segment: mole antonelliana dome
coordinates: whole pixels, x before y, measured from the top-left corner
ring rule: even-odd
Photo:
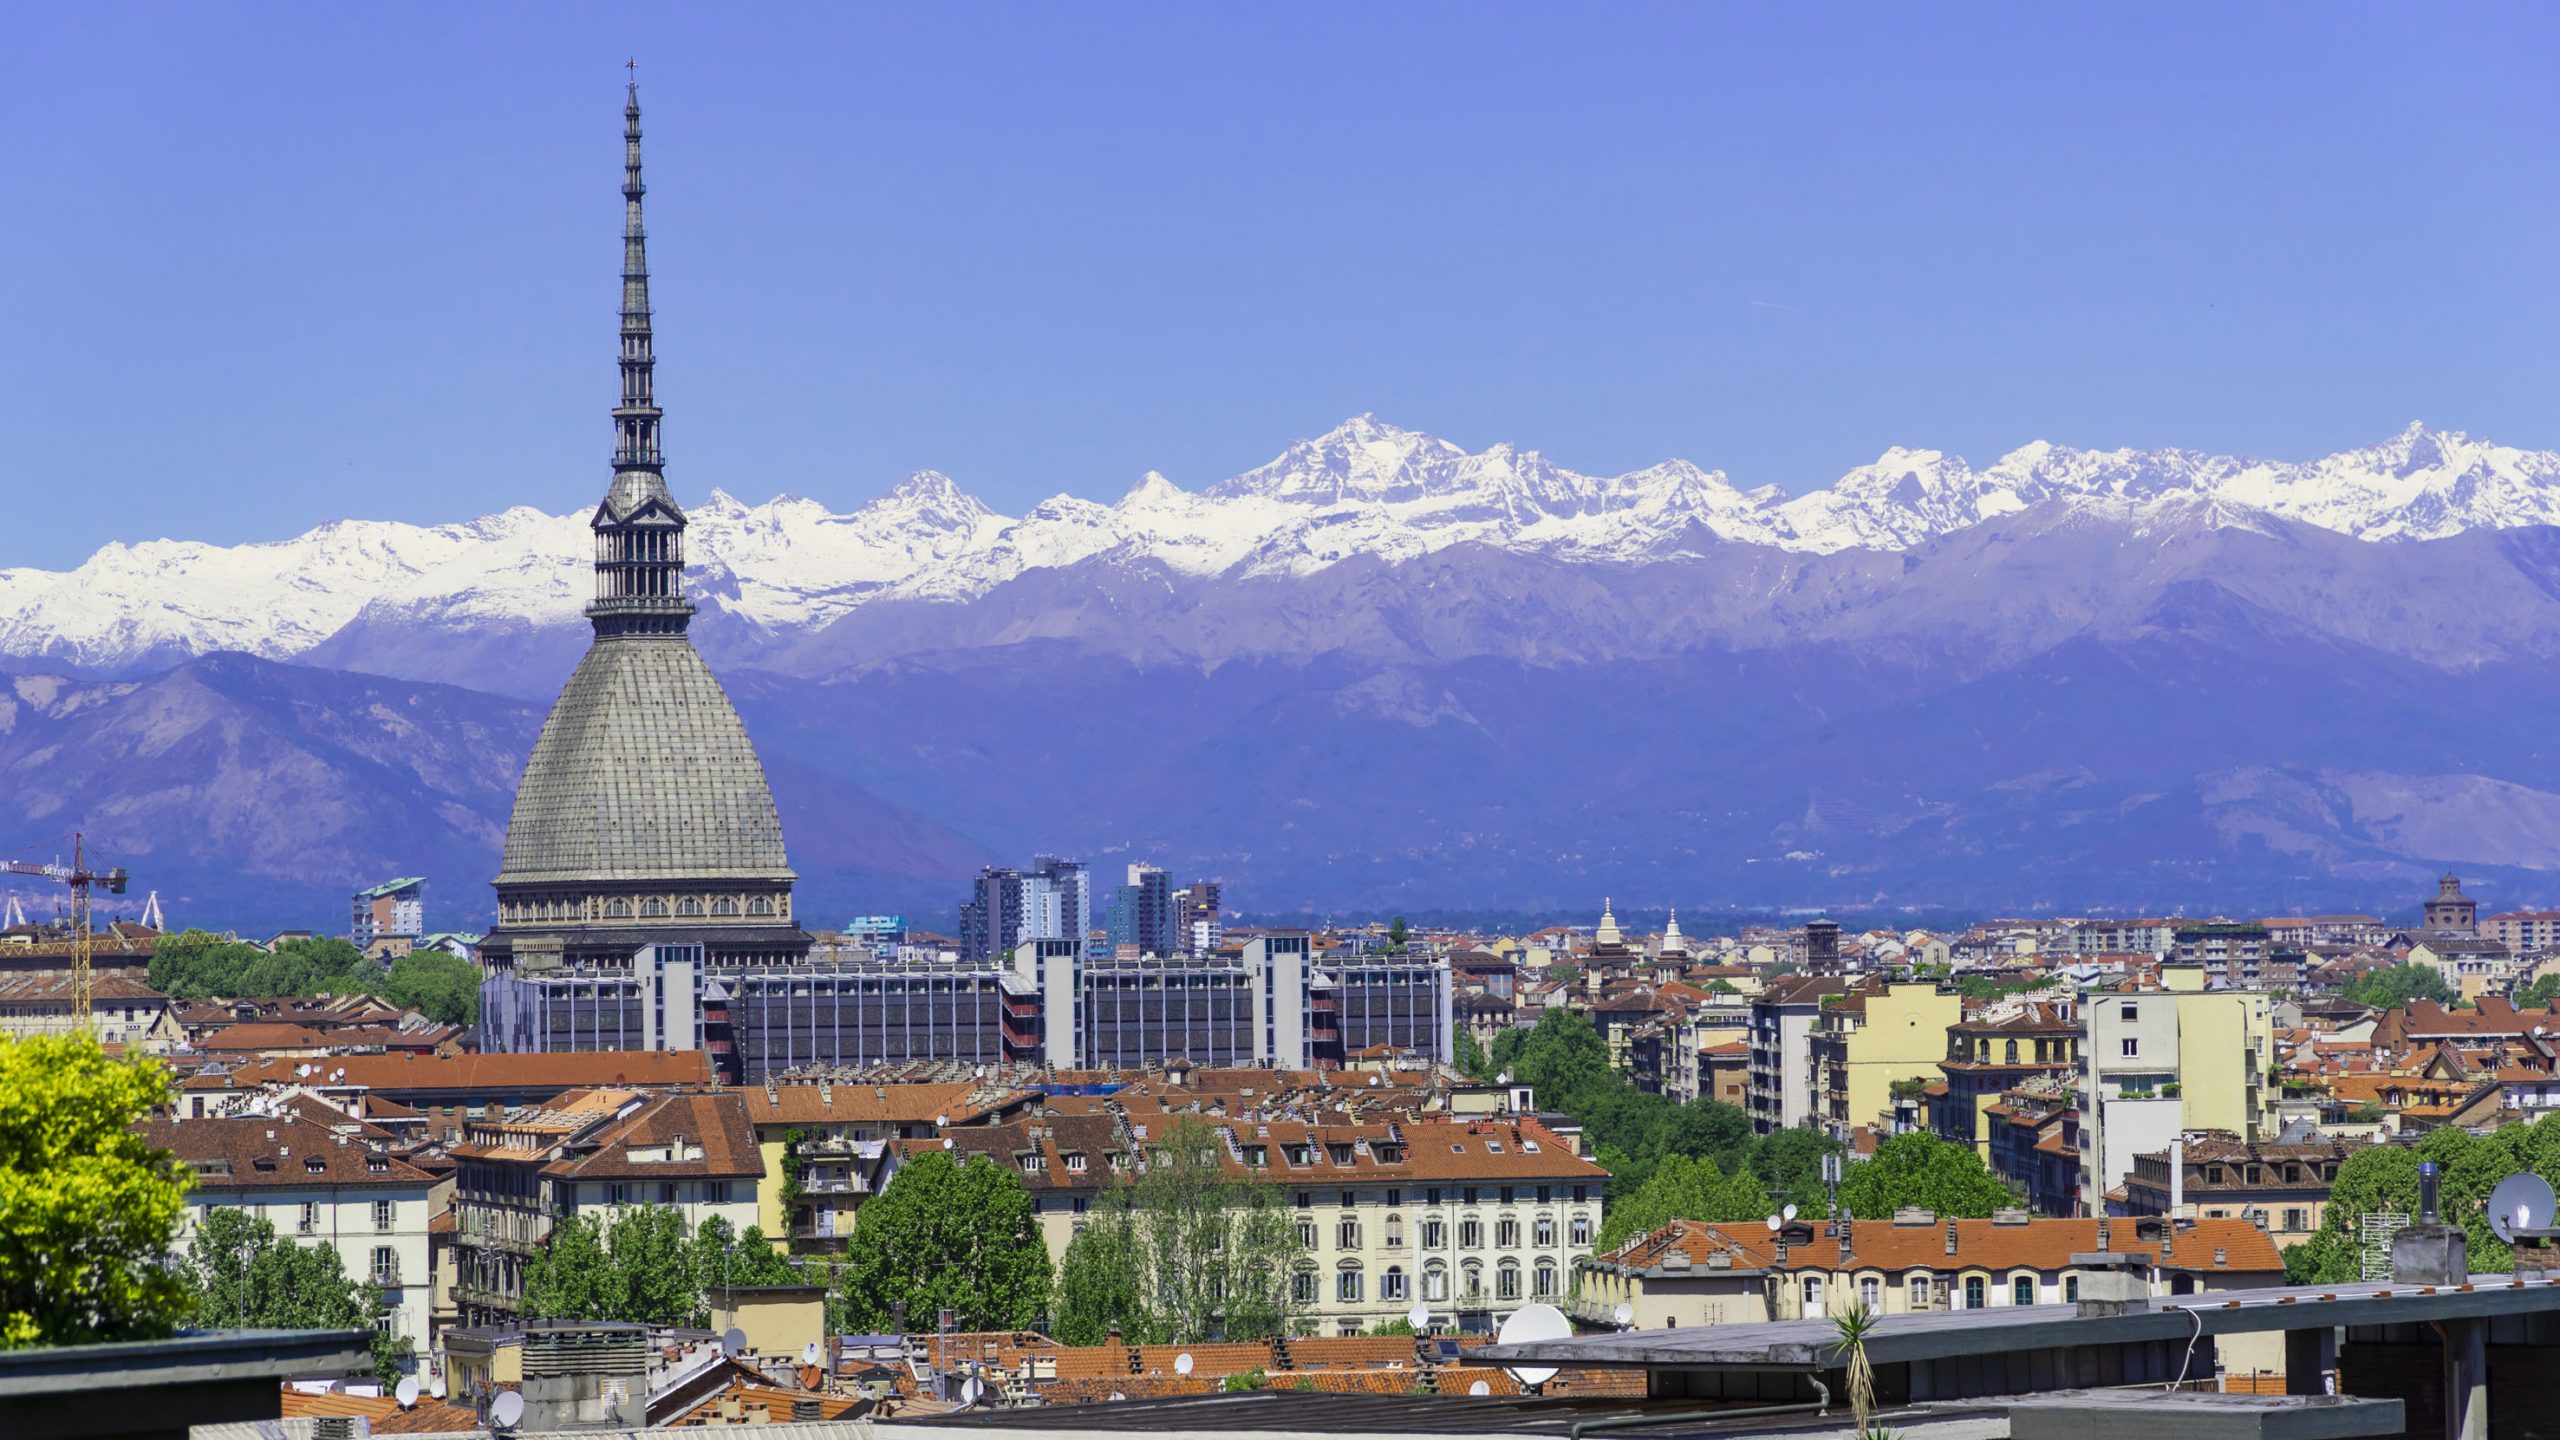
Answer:
[[[626,250],[613,484],[593,517],[597,588],[588,612],[596,637],[542,727],[514,801],[498,886],[500,949],[520,949],[527,937],[546,931],[602,952],[655,939],[700,939],[717,953],[738,944],[763,954],[777,942],[774,927],[788,927],[791,871],[766,775],[739,715],[685,633],[694,608],[683,594],[685,517],[663,480],[641,195],[639,112],[635,89],[626,109]]]

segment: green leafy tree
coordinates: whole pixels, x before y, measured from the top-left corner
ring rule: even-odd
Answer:
[[[724,1288],[799,1285],[814,1283],[804,1266],[776,1248],[757,1224],[735,1234],[726,1220],[715,1216],[702,1221],[694,1237],[693,1250],[698,1286],[706,1295]]]
[[[2340,1167],[2321,1226],[2308,1240],[2285,1251],[2289,1279],[2305,1284],[2343,1283],[2359,1278],[2360,1224],[2364,1214],[2386,1210],[2414,1216],[2419,1213],[2419,1164],[2431,1160],[2439,1166],[2439,1205],[2442,1218],[2465,1231],[2470,1267],[2480,1273],[2512,1270],[2512,1251],[2489,1227],[2485,1205],[2496,1184],[2510,1174],[2528,1170],[2560,1184],[2560,1117],[2547,1117],[2525,1124],[2509,1125],[2480,1136],[2452,1126],[2429,1131],[2413,1145],[2379,1144],[2355,1151]]]
[[[1052,1334],[1064,1344],[1082,1346],[1103,1344],[1116,1326],[1125,1337],[1143,1342],[1153,1338],[1151,1316],[1145,1301],[1144,1261],[1131,1196],[1126,1187],[1113,1187],[1091,1209],[1085,1227],[1073,1237],[1060,1259],[1055,1290],[1057,1301]]]
[[[2393,1008],[2421,999],[2444,1005],[2452,1005],[2459,997],[2433,966],[2410,963],[2366,972],[2340,988],[2340,994],[2358,1004],[2379,1010]]]
[[[1250,1340],[1286,1333],[1298,1306],[1291,1287],[1306,1258],[1297,1236],[1296,1216],[1279,1186],[1232,1173],[1225,1139],[1211,1125],[1188,1116],[1145,1144],[1142,1169],[1133,1183],[1107,1194],[1060,1260],[1057,1288],[1059,1307],[1055,1333],[1073,1343],[1099,1343],[1114,1324],[1126,1338],[1139,1343],[1187,1343],[1209,1339]]]
[[[1254,1339],[1281,1332],[1291,1312],[1290,1280],[1300,1256],[1294,1221],[1277,1186],[1230,1175],[1226,1142],[1210,1124],[1187,1116],[1145,1145],[1145,1169],[1135,1184],[1134,1209],[1146,1262],[1144,1295],[1151,1325],[1169,1343],[1186,1343],[1213,1338]]]
[[[2538,978],[2515,993],[2512,1001],[2517,1007],[2526,1009],[2547,1008],[2555,998],[2560,998],[2560,970]]]
[[[696,1327],[707,1322],[702,1248],[677,1209],[663,1206],[640,1206],[617,1211],[608,1222],[595,1216],[571,1216],[555,1224],[550,1242],[526,1266],[520,1308],[526,1318],[604,1320]],[[710,1267],[717,1274],[717,1256]]]
[[[477,1023],[482,973],[471,961],[440,950],[420,950],[403,955],[392,962],[379,987],[382,998],[398,1006],[413,1007],[439,1023],[467,1025]]]
[[[1609,1095],[1614,1085],[1622,1083],[1610,1066],[1606,1045],[1585,1015],[1560,1007],[1549,1008],[1521,1045],[1513,1072],[1516,1079],[1532,1086],[1540,1103],[1572,1110],[1579,1101]]]
[[[1046,1310],[1051,1270],[1031,1197],[1018,1178],[981,1155],[960,1166],[947,1151],[928,1151],[908,1161],[881,1194],[862,1206],[837,1282],[845,1313],[859,1328],[889,1329],[902,1303],[910,1326],[929,1325],[939,1310],[953,1309],[963,1330],[1029,1327]]]
[[[1491,1059],[1474,1036],[1462,1027],[1454,1029],[1452,1048],[1453,1063],[1461,1073],[1480,1083],[1491,1083],[1495,1074]]]
[[[1709,1159],[1673,1154],[1656,1164],[1646,1182],[1625,1200],[1607,1207],[1596,1245],[1604,1251],[1679,1219],[1714,1223],[1758,1223],[1775,1209],[1771,1197],[1747,1168],[1728,1177]]]
[[[381,988],[384,969],[344,939],[318,938],[287,942],[271,953],[249,944],[193,929],[157,938],[148,973],[149,983],[176,998],[190,1000],[214,997],[275,996],[371,992]]]
[[[1797,1128],[1774,1131],[1757,1142],[1753,1158],[1754,1168],[1779,1204],[1794,1204],[1807,1213],[1824,1214],[1829,1201],[1820,1173],[1824,1157],[1843,1153],[1846,1148],[1823,1132]]]
[[[1410,937],[1410,931],[1405,917],[1399,915],[1392,918],[1387,937],[1387,948],[1390,953],[1402,953],[1407,949]]]
[[[1897,1208],[1916,1205],[1944,1217],[1984,1218],[2015,1201],[2009,1186],[1987,1169],[1973,1148],[1914,1131],[1882,1140],[1872,1157],[1848,1163],[1838,1189],[1841,1207],[1858,1219],[1889,1219]]]
[[[85,1342],[159,1338],[170,1333],[186,1314],[190,1299],[181,1278],[166,1265],[183,1211],[189,1174],[168,1155],[145,1144],[131,1127],[168,1100],[167,1073],[153,1060],[111,1060],[91,1034],[25,1039],[0,1035],[0,1349]]]
[[[519,1308],[524,1318],[540,1320],[620,1320],[624,1315],[623,1287],[606,1242],[604,1225],[596,1216],[575,1215],[557,1221],[545,1246],[530,1259],[523,1273]]]
[[[386,1382],[396,1379],[412,1346],[406,1337],[396,1338],[373,1326],[385,1303],[379,1288],[346,1275],[337,1248],[328,1244],[304,1245],[278,1235],[271,1223],[236,1207],[215,1207],[208,1211],[190,1243],[185,1269],[199,1324],[210,1328],[363,1330],[369,1335],[373,1373]]]

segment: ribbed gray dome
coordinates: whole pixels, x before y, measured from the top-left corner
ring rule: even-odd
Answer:
[[[767,778],[739,716],[707,666],[684,636],[628,636],[594,642],[565,687],[533,748],[512,811],[498,884],[642,880],[789,880],[792,876]]]

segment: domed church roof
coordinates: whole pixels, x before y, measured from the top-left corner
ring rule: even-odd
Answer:
[[[791,879],[783,837],[766,776],[738,713],[702,659],[683,635],[662,637],[622,636],[594,644],[568,682],[539,736],[519,787],[506,838],[500,885],[594,881]]]

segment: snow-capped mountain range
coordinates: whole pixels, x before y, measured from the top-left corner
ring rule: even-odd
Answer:
[[[1818,491],[1741,490],[1724,475],[1677,459],[1611,478],[1582,474],[1505,443],[1480,452],[1362,415],[1235,478],[1195,492],[1152,472],[1112,505],[1060,494],[1017,518],[1000,515],[937,472],[920,472],[849,514],[791,495],[753,506],[715,489],[692,513],[693,588],[706,605],[771,636],[815,630],[874,600],[970,601],[1023,574],[1099,559],[1157,563],[1182,576],[1305,576],[1358,556],[1401,562],[1467,543],[1570,561],[1628,564],[1705,554],[1730,543],[1814,554],[1908,548],[2053,500],[2137,521],[2154,509],[2244,529],[2269,513],[2374,542],[2438,538],[2469,530],[2560,524],[2560,452],[2522,450],[2416,424],[2377,445],[2298,464],[2162,450],[2090,451],[2037,441],[1979,469],[1942,451],[1894,449]],[[458,525],[336,520],[288,541],[224,547],[174,540],[106,546],[73,571],[0,570],[0,656],[113,670],[228,649],[279,659],[304,655],[359,619],[505,628],[573,626],[589,594],[587,512],[553,516],[522,507]]]

